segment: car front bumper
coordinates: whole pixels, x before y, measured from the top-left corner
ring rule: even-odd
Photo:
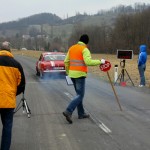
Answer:
[[[44,70],[43,73],[66,73],[66,70]]]

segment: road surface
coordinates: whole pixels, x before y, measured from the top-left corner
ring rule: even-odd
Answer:
[[[63,115],[62,114],[71,99],[75,94],[73,86],[68,86],[64,78],[49,78],[44,80],[36,76],[35,67],[35,59],[22,56],[16,56],[16,58],[22,65],[24,69],[27,84],[26,85],[25,97],[31,111],[31,118],[28,118],[26,114],[23,114],[23,109],[21,108],[16,112],[14,117],[13,132],[11,150],[150,150],[150,89],[133,87],[128,87],[114,86],[119,99],[123,111],[120,110],[110,84],[97,78],[96,78],[89,74],[86,83],[86,89],[84,101],[85,110],[92,116],[88,119],[78,119],[76,110],[73,115],[73,124],[68,124]],[[22,97],[20,94],[17,98],[18,105]]]

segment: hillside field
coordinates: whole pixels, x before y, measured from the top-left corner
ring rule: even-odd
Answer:
[[[138,86],[139,84],[139,74],[137,66],[137,62],[138,56],[134,54],[133,59],[129,60],[126,60],[125,67],[129,75],[135,86]],[[99,59],[103,58],[104,59],[110,61],[111,65],[111,70],[110,68],[109,73],[111,77],[112,82],[114,82],[114,66],[117,65],[118,65],[118,75],[120,75],[122,69],[120,65],[120,60],[119,58],[118,60],[116,55],[102,54],[92,54],[92,58],[95,59]],[[33,57],[38,59],[39,57],[42,52],[40,51],[24,50],[26,51],[21,50],[17,51],[18,50],[15,50],[11,52],[15,55],[21,55]],[[108,80],[109,82],[109,79],[106,72],[104,72],[100,71],[99,66],[92,66],[88,67],[89,71],[89,72],[98,77],[104,80]],[[146,72],[145,70],[146,83],[146,87],[150,88],[150,62],[149,57],[148,55],[147,65]],[[127,74],[125,73],[124,77],[126,78],[124,79],[127,85],[132,86],[132,84]],[[118,78],[117,83],[120,83],[120,81]]]

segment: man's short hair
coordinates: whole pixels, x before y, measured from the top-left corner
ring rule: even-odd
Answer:
[[[10,42],[6,41],[2,42],[1,46],[1,50],[9,50],[10,52]]]

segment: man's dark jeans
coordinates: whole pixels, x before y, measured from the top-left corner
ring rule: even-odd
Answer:
[[[1,140],[1,146],[0,150],[8,150],[10,149],[11,141],[12,131],[13,119],[14,109],[12,108],[0,108],[0,112],[2,124],[3,126]]]
[[[76,95],[68,106],[66,110],[67,110],[71,115],[77,106],[78,116],[82,116],[85,112],[84,111],[83,104],[83,100],[85,92],[85,79],[87,78],[83,77],[80,77],[82,78],[71,78],[73,82],[75,90],[77,95]]]
[[[144,64],[140,66],[138,66],[138,68],[140,76],[140,85],[144,85],[145,87],[145,77],[144,73],[146,69],[146,65]]]

